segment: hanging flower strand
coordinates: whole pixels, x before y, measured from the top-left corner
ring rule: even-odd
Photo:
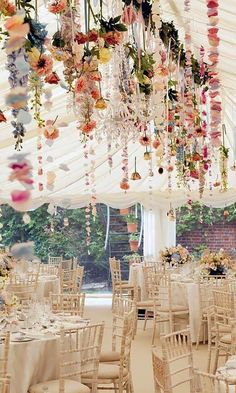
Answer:
[[[210,62],[209,69],[209,74],[210,78],[209,83],[210,109],[211,114],[210,133],[212,143],[214,147],[219,147],[221,144],[221,132],[220,128],[221,120],[221,112],[222,110],[220,96],[220,81],[217,67],[219,59],[219,53],[218,46],[219,48],[220,39],[218,33],[219,30],[217,26],[219,19],[218,17],[219,13],[219,4],[218,0],[207,0],[207,13],[209,22],[208,33],[208,40],[210,47],[208,57]]]

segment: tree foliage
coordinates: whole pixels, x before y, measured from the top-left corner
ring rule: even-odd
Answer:
[[[210,226],[216,224],[214,223],[232,222],[236,221],[236,204],[223,208],[210,208],[206,206],[201,205],[198,203],[193,203],[193,204],[190,210],[188,206],[184,206],[179,209],[177,213],[177,236],[182,236],[184,233],[192,231],[194,228],[197,229],[201,228],[202,225]]]
[[[29,224],[25,224],[22,219],[23,214],[15,211],[11,207],[4,205],[2,208],[2,216],[0,221],[3,225],[1,230],[2,242],[5,246],[10,246],[18,242],[33,241],[35,245],[35,254],[43,261],[47,261],[49,255],[54,256],[58,256],[62,255],[65,259],[76,257],[86,266],[87,273],[90,277],[104,275],[104,271],[108,273],[108,265],[106,255],[104,248],[105,230],[101,214],[98,214],[95,220],[91,219],[91,241],[88,248],[86,244],[86,230],[85,209],[81,208],[82,209],[65,210],[58,207],[56,215],[52,216],[47,212],[47,204],[29,213],[31,220]],[[69,222],[69,226],[64,226],[63,221],[66,216]]]

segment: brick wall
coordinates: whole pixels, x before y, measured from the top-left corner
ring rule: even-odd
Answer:
[[[191,251],[197,247],[204,244],[212,251],[217,250],[224,248],[227,252],[231,252],[233,248],[236,249],[236,221],[229,223],[224,222],[210,226],[206,225],[202,225],[201,228],[193,230],[185,233],[181,236],[177,236],[177,244],[179,243],[186,247]]]

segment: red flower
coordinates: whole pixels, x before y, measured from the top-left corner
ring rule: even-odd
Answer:
[[[207,3],[207,7],[210,8],[217,8],[219,4],[218,1],[219,0],[208,0]]]
[[[88,36],[88,41],[91,42],[97,42],[97,41],[99,37],[99,36],[98,32],[94,29],[92,31],[91,29],[88,33],[87,38]]]
[[[149,137],[145,135],[143,136],[139,139],[139,140],[141,144],[141,145],[146,146],[150,145],[150,141],[151,142]]]
[[[11,197],[13,202],[20,203],[24,202],[30,199],[31,193],[30,195],[30,191],[26,190],[21,191],[17,190],[11,192]]]
[[[56,72],[52,72],[52,73],[46,76],[45,78],[45,82],[49,83],[50,84],[59,84],[57,83],[61,80],[60,79]]]
[[[87,42],[88,40],[88,39],[87,35],[86,35],[81,32],[77,33],[75,37],[75,41],[79,44],[83,44]]]
[[[6,122],[7,120],[5,116],[1,110],[0,111],[0,124],[2,122]]]
[[[194,131],[194,136],[197,137],[205,137],[206,135],[206,130],[204,128],[200,127],[196,127]]]
[[[50,3],[48,7],[49,11],[55,14],[63,12],[65,9],[67,4],[66,0],[55,0],[51,3]]]
[[[199,174],[197,170],[195,169],[194,169],[190,171],[190,177],[194,178],[195,179],[199,179]]]
[[[89,78],[90,80],[98,82],[101,81],[102,77],[101,79],[101,75],[100,72],[96,71],[91,72],[89,74]]]
[[[130,187],[130,186],[127,180],[123,180],[120,184],[120,188],[124,190],[128,190]]]
[[[94,89],[91,91],[91,95],[94,100],[98,100],[100,97],[100,93],[98,89]]]
[[[80,76],[76,82],[75,87],[75,91],[78,93],[85,91],[87,87],[87,82],[85,77],[81,76],[81,78]]]
[[[81,125],[80,128],[83,133],[88,134],[96,127],[96,121],[92,120],[88,122]]]
[[[105,33],[105,35],[103,37],[106,43],[107,44],[113,46],[120,44],[123,38],[123,34],[121,32],[115,31],[111,31],[107,33]]]

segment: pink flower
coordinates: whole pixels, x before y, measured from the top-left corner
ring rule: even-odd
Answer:
[[[37,74],[41,76],[49,74],[52,72],[52,68],[53,64],[51,57],[48,56],[44,54],[42,54],[38,60],[34,61],[31,62],[31,66],[33,70],[35,70]]]
[[[99,37],[99,36],[98,32],[94,29],[89,31],[87,37],[88,35],[88,41],[91,42],[97,42],[97,41]]]
[[[130,25],[137,21],[137,14],[133,6],[131,5],[127,6],[125,6],[123,11],[122,18],[121,18],[123,23]]]
[[[103,37],[105,41],[108,45],[114,46],[120,44],[123,38],[123,34],[121,32],[115,31],[111,31],[107,33],[105,33],[105,35]]]
[[[89,75],[89,79],[93,81],[97,81],[97,82],[101,81],[102,77],[101,79],[101,75],[100,72],[96,71],[92,71],[94,72],[90,72]]]
[[[59,84],[57,83],[61,80],[60,79],[56,72],[52,72],[52,73],[46,76],[45,78],[45,82],[49,83],[50,84]]]
[[[96,121],[92,120],[89,120],[91,121],[85,123],[80,126],[81,131],[86,134],[89,134],[96,126]]]
[[[219,0],[208,0],[207,3],[207,7],[210,8],[217,8],[219,4],[218,1]]]
[[[18,203],[22,203],[28,201],[30,198],[30,191],[26,190],[18,191],[20,190],[15,190],[14,192],[13,190],[11,194],[12,202]]]
[[[78,32],[75,37],[75,41],[79,44],[83,44],[87,42],[88,40],[88,39],[87,35],[83,34],[82,32]]]
[[[53,2],[49,4],[48,9],[51,12],[55,14],[63,12],[65,10],[67,3],[67,1],[65,0],[54,0]]]
[[[87,86],[87,82],[85,77],[81,76],[81,78],[80,76],[76,82],[75,86],[75,90],[77,93],[84,92],[86,90]]]
[[[98,100],[100,98],[100,94],[99,90],[94,88],[91,92],[91,95],[94,100]]]

